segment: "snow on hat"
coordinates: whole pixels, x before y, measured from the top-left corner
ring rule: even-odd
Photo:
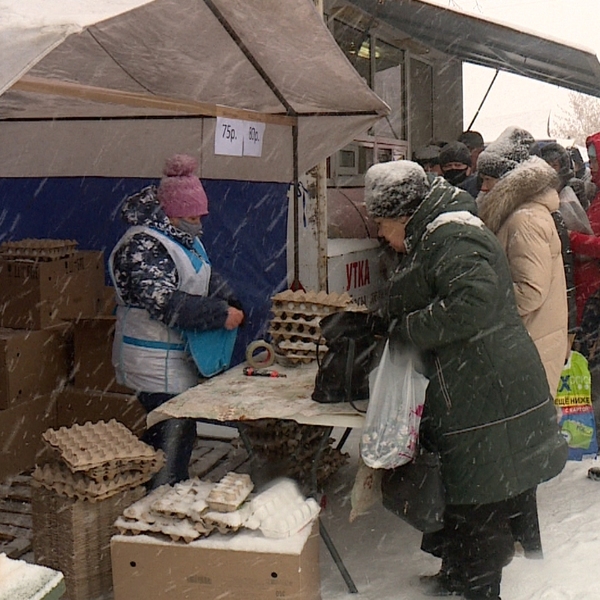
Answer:
[[[199,179],[194,173],[197,167],[197,162],[194,157],[183,154],[177,154],[166,160],[163,172],[164,176],[161,180],[157,193],[158,199],[165,213],[169,217],[186,218],[208,215],[208,200],[203,187]]]
[[[406,160],[400,160],[375,164],[368,169],[365,176],[365,202],[369,216],[377,218],[396,218],[413,214],[431,189],[426,173],[420,165],[414,162]]]
[[[471,165],[471,154],[469,148],[462,142],[455,141],[447,144],[440,150],[439,159],[440,165],[443,166],[449,163],[455,162],[464,164],[470,167]]]
[[[490,143],[484,151],[479,155],[477,163],[477,170],[480,175],[500,178],[529,157],[529,150],[535,140],[531,134],[525,130],[517,127],[507,127],[494,142]]]

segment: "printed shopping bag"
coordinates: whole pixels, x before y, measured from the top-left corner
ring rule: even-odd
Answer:
[[[391,469],[407,463],[415,456],[418,443],[419,430],[428,379],[416,370],[415,365],[417,359],[412,352],[393,350],[387,340],[378,368],[374,369],[369,378],[370,389],[369,400],[360,447],[362,458],[367,466],[374,468]]]
[[[597,455],[598,449],[595,418],[591,398],[591,377],[586,358],[578,352],[572,351],[562,372],[555,400],[555,404],[560,414],[559,424],[563,435],[567,441],[569,448],[568,459],[573,460],[580,460],[584,457],[592,457]]]

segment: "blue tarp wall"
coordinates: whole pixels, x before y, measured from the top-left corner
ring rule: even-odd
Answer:
[[[264,338],[270,317],[271,296],[287,287],[286,243],[288,202],[287,198],[288,184],[202,180],[209,199],[209,214],[203,221],[203,240],[214,268],[225,277],[236,292],[245,309],[247,321],[239,332],[232,364],[242,362],[246,346],[252,341]],[[113,247],[125,230],[125,225],[120,218],[120,207],[124,198],[150,184],[159,182],[153,179],[84,177],[80,178],[52,178],[0,179],[0,242],[29,238],[76,239],[80,250],[104,250],[106,261]],[[107,286],[111,282],[107,273]]]

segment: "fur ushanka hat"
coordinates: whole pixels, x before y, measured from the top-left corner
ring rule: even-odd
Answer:
[[[406,160],[400,160],[375,164],[368,169],[365,176],[365,202],[368,214],[373,218],[396,218],[412,215],[417,209],[430,190],[429,180],[423,168],[417,163]]]
[[[488,145],[484,151],[479,155],[477,163],[477,172],[482,176],[487,176],[499,179],[529,157],[529,149],[534,144],[535,140],[531,134],[525,130],[517,127],[507,127],[495,141]]]

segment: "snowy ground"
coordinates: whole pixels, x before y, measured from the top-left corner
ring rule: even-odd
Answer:
[[[325,546],[321,547],[322,600],[423,600],[428,598],[419,592],[418,575],[438,572],[439,560],[420,551],[420,534],[379,505],[349,524],[350,498],[357,454],[357,434],[352,434],[343,449],[351,454],[351,463],[340,471],[330,483],[327,490],[327,507],[322,514],[322,519],[358,589],[358,594],[350,594],[346,585]],[[503,600],[600,600],[600,581],[596,577],[600,572],[600,483],[587,478],[587,469],[600,461],[586,460],[582,462],[569,462],[560,476],[538,488],[538,504],[545,558],[541,560],[530,560],[518,555],[504,571],[501,596]]]

